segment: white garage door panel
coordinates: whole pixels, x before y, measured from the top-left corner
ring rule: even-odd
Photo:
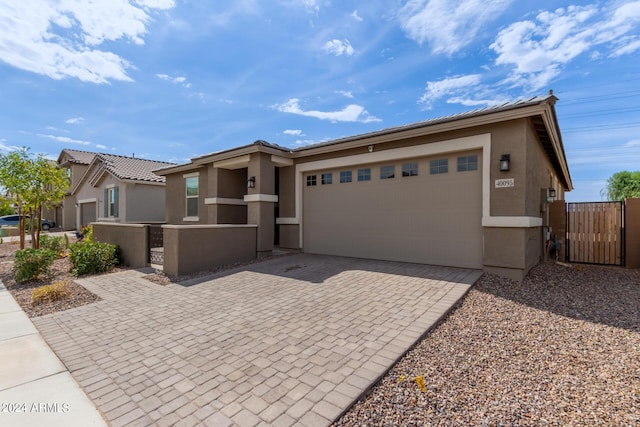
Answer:
[[[477,171],[459,173],[455,171],[456,157],[449,159],[449,173],[440,175],[429,175],[428,161],[420,161],[418,177],[401,177],[401,165],[397,164],[395,169],[396,179],[379,180],[379,165],[371,167],[372,180],[368,182],[357,182],[357,168],[352,168],[354,182],[339,184],[339,170],[332,171],[334,184],[321,186],[320,173],[316,173],[319,185],[305,188],[303,199],[303,234],[304,252],[433,264],[475,268],[482,268],[481,185],[481,172]]]

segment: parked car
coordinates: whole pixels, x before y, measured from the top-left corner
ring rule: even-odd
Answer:
[[[19,215],[7,215],[0,217],[0,226],[18,226],[19,222]],[[41,219],[42,224],[41,229],[45,231],[55,227],[55,222],[45,219]],[[28,224],[30,217],[26,214],[25,218]]]

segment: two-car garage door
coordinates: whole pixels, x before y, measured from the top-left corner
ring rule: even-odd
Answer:
[[[472,268],[482,268],[482,203],[481,150],[440,156],[362,165],[309,172],[303,175],[303,251],[314,253]]]

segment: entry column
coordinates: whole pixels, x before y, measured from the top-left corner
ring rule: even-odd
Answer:
[[[247,224],[257,224],[257,250],[258,254],[272,251],[274,247],[274,231],[275,223],[274,204],[278,201],[278,197],[275,193],[275,165],[268,154],[259,152],[251,154],[248,169],[247,194],[243,199],[248,203],[247,218]]]

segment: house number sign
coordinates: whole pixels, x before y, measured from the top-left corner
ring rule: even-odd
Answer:
[[[497,179],[495,182],[495,188],[505,188],[514,187],[514,181],[513,177],[508,179]]]

